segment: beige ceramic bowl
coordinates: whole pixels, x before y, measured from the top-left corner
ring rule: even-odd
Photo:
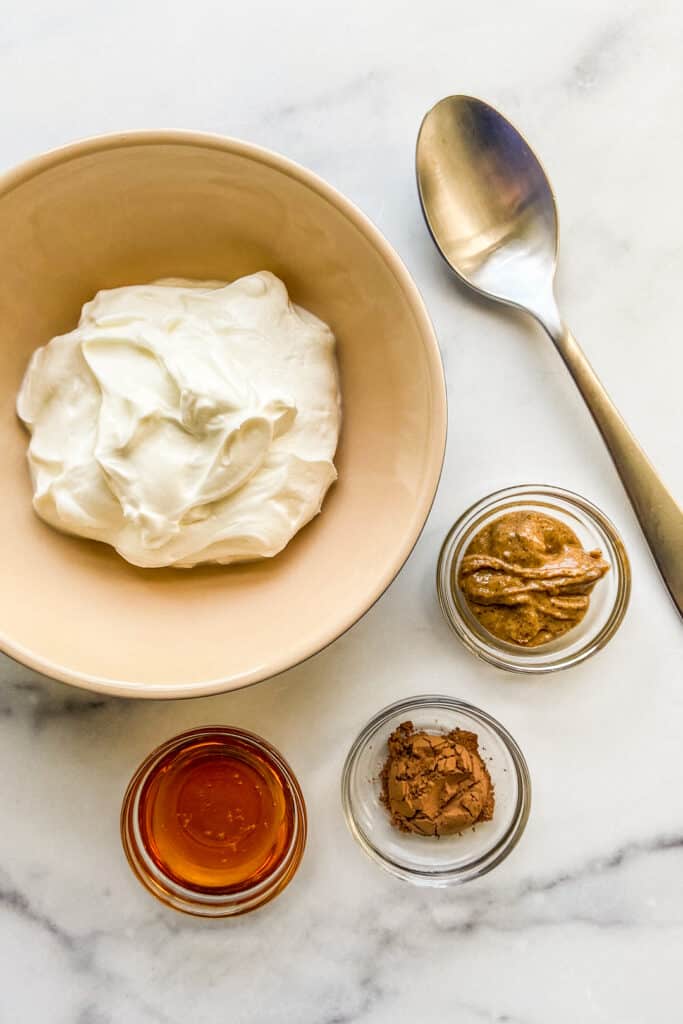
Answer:
[[[445,388],[437,343],[419,294],[398,257],[372,224],[347,200],[309,172],[274,154],[234,140],[182,132],[151,132],[96,138],[36,158],[0,179],[0,463],[1,499],[0,648],[19,661],[66,682],[113,694],[157,698],[201,695],[240,687],[284,670],[323,648],[354,623],[388,587],[415,544],[434,497],[444,453],[446,422]],[[75,326],[82,304],[100,289],[171,276],[231,279],[265,268],[284,278],[294,300],[329,322],[337,335],[345,417],[337,463],[340,476],[320,515],[275,559],[229,568],[143,570],[132,567],[107,546],[59,534],[34,516],[25,453],[28,439],[15,416],[15,397],[32,350]]]

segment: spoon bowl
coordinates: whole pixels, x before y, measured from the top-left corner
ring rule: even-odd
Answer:
[[[541,288],[552,288],[558,253],[558,223],[555,201],[549,181],[537,157],[514,127],[483,101],[467,96],[452,96],[440,101],[423,120],[417,144],[417,173],[420,198],[427,225],[442,256],[463,282],[485,296],[526,309]]]

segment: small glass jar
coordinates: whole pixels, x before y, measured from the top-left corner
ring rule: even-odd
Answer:
[[[204,917],[226,917],[245,913],[267,903],[284,889],[298,868],[305,846],[307,826],[305,803],[298,782],[281,754],[262,738],[241,729],[218,726],[192,729],[165,742],[142,762],[128,785],[121,810],[121,832],[123,847],[132,870],[143,885],[164,904],[185,913]]]
[[[501,724],[485,712],[459,700],[439,695],[427,695],[402,700],[383,709],[366,725],[353,744],[346,759],[342,777],[342,801],[347,824],[352,834],[367,855],[392,875],[417,885],[440,887],[463,883],[486,874],[502,862],[519,842],[530,813],[531,783],[525,758],[515,740]],[[391,822],[389,811],[382,801],[382,772],[388,756],[388,738],[405,721],[411,721],[416,731],[447,734],[455,729],[463,729],[477,734],[480,755],[485,763],[494,786],[495,804],[492,818],[454,835],[424,836],[399,831]]]
[[[631,582],[630,565],[623,543],[613,524],[594,504],[574,493],[549,485],[525,485],[498,491],[486,497],[468,509],[457,521],[448,534],[442,547],[437,566],[437,592],[444,615],[460,639],[472,653],[499,668],[510,671],[541,674],[559,670],[578,664],[605,646],[621,624],[629,601]],[[542,513],[559,520],[573,530],[586,550],[599,549],[611,568],[592,590],[587,613],[575,627],[554,640],[536,647],[525,648],[504,641],[486,630],[471,611],[458,583],[461,562],[474,536],[490,522],[507,513],[521,511]]]

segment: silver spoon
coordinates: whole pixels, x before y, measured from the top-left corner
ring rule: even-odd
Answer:
[[[492,107],[473,97],[453,96],[441,100],[425,116],[418,135],[416,159],[418,185],[424,217],[439,251],[460,280],[480,294],[531,313],[548,333],[578,387],[602,435],[678,612],[683,616],[683,513],[629,430],[559,314],[553,285],[558,253],[558,216],[551,186],[535,154],[515,128]]]

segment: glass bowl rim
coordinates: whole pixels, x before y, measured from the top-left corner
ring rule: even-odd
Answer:
[[[121,807],[120,820],[121,841],[130,868],[140,883],[164,905],[191,916],[210,918],[237,916],[258,908],[271,900],[285,888],[296,872],[303,856],[307,837],[307,810],[301,787],[293,771],[279,750],[258,734],[236,726],[206,725],[188,729],[171,737],[153,749],[136,768],[126,788]],[[294,812],[292,832],[286,852],[274,870],[254,886],[235,892],[204,893],[181,886],[154,865],[141,840],[137,826],[137,814],[140,794],[145,782],[160,760],[173,749],[182,747],[192,740],[202,736],[220,737],[242,741],[262,754],[277,767],[284,781],[284,790],[291,800]]]
[[[604,512],[588,499],[577,493],[554,485],[542,484],[525,484],[503,488],[492,492],[470,505],[458,518],[447,533],[440,550],[436,572],[437,596],[445,619],[461,641],[475,656],[505,671],[524,674],[542,674],[564,670],[580,663],[606,646],[621,625],[628,607],[631,590],[631,566],[623,541],[614,524]],[[553,499],[561,501],[583,513],[609,543],[611,560],[616,571],[616,592],[614,601],[606,621],[596,633],[590,635],[578,651],[563,655],[556,650],[548,654],[561,655],[554,661],[542,659],[543,648],[535,648],[540,653],[536,660],[523,663],[514,662],[514,650],[490,633],[485,641],[467,622],[450,587],[451,570],[458,549],[472,534],[481,521],[504,502],[517,498],[520,505],[532,502],[535,497],[547,499],[551,515]],[[556,512],[566,514],[566,510],[556,505]],[[571,630],[565,636],[571,638]]]
[[[346,823],[355,840],[368,857],[395,877],[423,886],[443,886],[459,884],[485,875],[504,860],[513,850],[521,838],[529,818],[531,803],[531,781],[527,762],[517,741],[499,721],[487,712],[465,701],[442,694],[426,694],[401,699],[381,709],[366,724],[352,743],[343,766],[341,785],[341,798]],[[467,714],[493,732],[506,748],[514,767],[517,786],[517,802],[508,827],[491,848],[466,863],[455,868],[437,869],[419,869],[407,867],[384,854],[365,832],[357,820],[351,795],[351,778],[360,754],[367,744],[391,718],[408,714],[412,711],[434,708]]]

